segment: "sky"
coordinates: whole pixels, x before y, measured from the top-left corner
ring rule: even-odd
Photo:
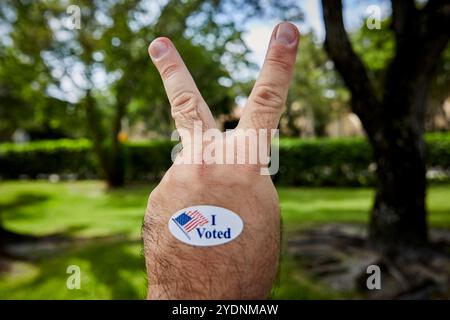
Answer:
[[[247,32],[245,33],[244,40],[252,52],[248,58],[259,66],[262,65],[270,36],[274,27],[279,21],[273,20],[268,20],[254,19],[247,24]],[[367,8],[372,5],[377,5],[380,9],[383,17],[389,15],[390,8],[388,1],[378,0],[344,0],[344,20],[347,30],[351,30],[359,27],[363,18],[367,13]],[[299,0],[299,4],[303,11],[305,20],[297,24],[299,31],[304,33],[312,30],[316,34],[318,41],[323,41],[325,35],[322,14],[321,0]]]
[[[273,29],[280,21],[257,18],[252,18],[244,27],[246,31],[243,38],[251,52],[247,57],[250,61],[261,67],[264,59],[268,43]],[[344,6],[344,22],[348,31],[354,30],[360,26],[363,18],[367,13],[367,8],[372,5],[376,5],[380,7],[381,12],[384,17],[390,14],[390,1],[384,0],[343,0]],[[302,34],[310,31],[314,32],[318,41],[323,41],[325,35],[322,15],[321,0],[297,0],[304,14],[304,20],[296,24]],[[69,81],[63,81],[63,89],[66,93],[66,99],[73,102],[77,101],[78,96],[72,85]],[[233,76],[234,79],[251,78],[257,77],[259,67],[258,69],[240,70],[239,74]],[[107,87],[108,78],[105,72],[97,72],[98,77],[94,80],[99,88]],[[148,12],[155,12],[154,18],[157,16],[158,3],[163,3],[167,0],[151,0],[147,3],[157,5],[148,7]],[[8,32],[5,26],[0,25],[0,41],[6,41]],[[75,74],[82,74],[81,70]],[[56,91],[52,94],[56,95]]]
[[[247,27],[248,32],[244,35],[244,40],[252,53],[249,58],[254,62],[261,66],[264,58],[270,36],[274,27],[279,22],[275,20],[270,21],[256,20],[252,20]],[[319,40],[323,40],[324,36],[324,31],[320,0],[309,0],[305,1],[301,1],[300,4],[305,17],[304,21],[296,25],[302,33],[312,29],[317,35]]]

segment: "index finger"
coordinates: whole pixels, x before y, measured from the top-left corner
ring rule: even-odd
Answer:
[[[154,40],[150,45],[148,50],[150,56],[161,76],[171,107],[171,112],[176,124],[177,129],[183,129],[187,131],[192,131],[194,127],[194,123],[198,121],[202,123],[202,129],[215,128],[215,122],[209,108],[200,93],[190,73],[172,42],[166,38],[162,37]],[[181,138],[183,139],[183,135],[180,131]]]

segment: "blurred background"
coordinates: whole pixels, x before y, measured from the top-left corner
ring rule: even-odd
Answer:
[[[147,197],[171,163],[173,121],[161,81],[147,54],[148,44],[159,35],[173,39],[222,130],[234,128],[260,68],[273,27],[281,20],[291,20],[302,32],[294,79],[280,124],[280,170],[273,178],[279,192],[283,226],[283,247],[279,277],[271,295],[276,299],[367,299],[388,298],[446,299],[450,298],[450,94],[449,1],[379,0],[362,1],[292,0],[132,0],[127,1],[3,0],[0,6],[0,299],[143,299],[146,294],[146,278],[140,233]],[[381,268],[381,289],[371,289],[368,268],[371,264]]]

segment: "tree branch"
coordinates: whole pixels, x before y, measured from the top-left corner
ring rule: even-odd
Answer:
[[[326,33],[325,48],[352,95],[352,109],[360,118],[365,128],[368,132],[372,131],[374,126],[379,122],[375,118],[381,119],[378,108],[379,104],[363,63],[353,50],[345,29],[343,21],[342,4],[342,0],[322,0],[323,11]]]
[[[416,29],[415,25],[418,12],[416,8],[414,0],[392,0],[392,27],[394,31],[396,38],[397,43],[401,42],[405,37],[409,33],[416,33],[411,31],[411,29]]]
[[[396,35],[397,47],[396,54],[389,67],[386,78],[386,87],[391,89],[385,91],[384,100],[386,105],[397,105],[396,114],[403,114],[412,111],[417,118],[418,124],[424,116],[426,105],[426,99],[429,85],[442,52],[447,45],[450,34],[450,0],[429,0],[423,9],[417,10],[409,0],[392,0],[394,27]],[[400,107],[399,100],[410,102]]]
[[[421,18],[425,27],[424,27],[422,31],[421,36],[427,39],[434,41],[434,39],[438,39],[443,37],[448,38],[450,37],[450,0],[429,0],[427,4],[421,12]]]

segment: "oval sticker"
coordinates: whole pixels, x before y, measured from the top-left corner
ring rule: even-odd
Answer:
[[[243,221],[237,214],[225,208],[207,205],[199,205],[185,208],[173,214],[169,221],[168,226],[170,231],[174,237],[183,242],[195,246],[214,246],[223,244],[233,240],[243,231]]]

